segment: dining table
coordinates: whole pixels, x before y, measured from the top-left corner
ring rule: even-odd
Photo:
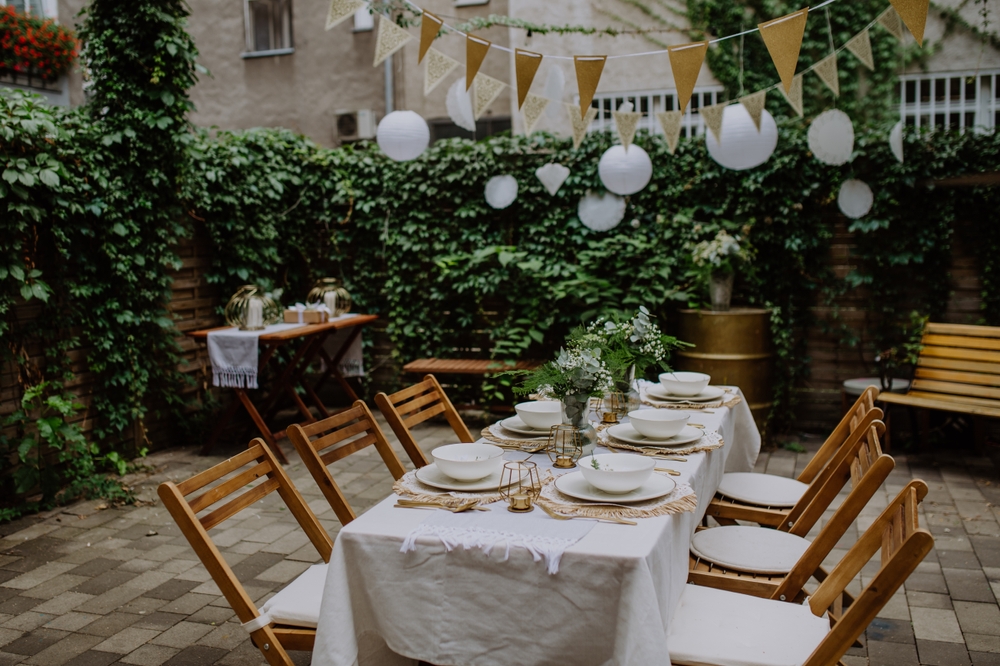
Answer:
[[[511,514],[505,501],[485,505],[486,511],[452,514],[438,510],[399,510],[395,492],[339,530],[328,566],[311,665],[316,666],[415,664],[495,666],[541,664],[670,666],[667,635],[687,579],[690,540],[725,472],[752,471],[762,441],[739,387],[723,387],[727,392],[724,406],[691,410],[691,423],[703,427],[706,436],[721,437],[721,447],[656,461],[658,470],[670,469],[679,488],[688,485],[696,497],[696,509],[634,520],[629,524],[581,518],[562,522],[537,509],[526,515]],[[471,545],[442,537],[435,526],[469,513],[468,524],[493,527],[508,538]],[[525,533],[563,535],[573,526],[576,540],[560,554],[556,572],[535,548],[518,546],[522,525]],[[516,449],[504,452],[505,460],[532,460],[543,473],[560,474],[574,471],[555,469],[545,452],[530,454]],[[611,453],[611,449],[598,445],[596,453]],[[622,455],[642,454],[615,450]]]

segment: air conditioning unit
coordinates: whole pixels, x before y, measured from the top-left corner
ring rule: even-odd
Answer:
[[[374,111],[369,109],[354,111],[337,111],[335,131],[338,139],[342,142],[354,141],[374,138],[376,133],[376,123]]]

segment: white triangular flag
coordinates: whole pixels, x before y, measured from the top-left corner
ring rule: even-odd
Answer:
[[[761,119],[765,106],[767,89],[765,89],[740,98],[739,99],[740,102],[748,112],[756,127],[759,133]]]
[[[373,66],[377,66],[398,50],[402,48],[412,37],[408,32],[399,26],[390,19],[385,17],[380,17]]]
[[[786,93],[782,87],[778,87],[779,90],[799,117],[803,117],[803,93],[802,74],[799,74],[794,77],[789,91]]]
[[[549,99],[532,93],[528,93],[521,108],[525,125],[525,133],[530,134],[547,107],[549,103]]]
[[[633,111],[633,105],[629,102],[625,102],[612,115],[619,138],[623,147],[627,150],[632,143],[635,134],[637,130],[638,123],[642,117],[642,113]]]
[[[834,95],[839,97],[839,78],[838,74],[836,53],[832,53],[815,64],[813,70],[828,88],[832,91]]]
[[[477,121],[487,109],[499,96],[503,91],[507,84],[497,79],[481,73],[477,73],[473,83],[474,87],[472,101],[474,117]]]
[[[683,112],[678,110],[672,111],[657,112],[656,116],[664,132],[665,138],[668,144],[670,154],[674,154],[677,146],[682,126]]]
[[[853,54],[867,67],[871,70],[874,70],[874,62],[873,55],[868,28],[865,28],[845,44],[845,48]]]
[[[725,102],[699,108],[699,112],[706,126],[712,133],[718,143],[722,144],[721,135],[723,113],[726,106],[728,106],[728,102]]]
[[[329,31],[343,21],[355,14],[357,10],[362,8],[367,4],[362,0],[331,0],[326,21],[325,30]]]
[[[580,108],[578,105],[564,104],[571,122],[573,137],[574,149],[578,149],[588,130],[590,125],[596,117],[598,109],[589,106],[584,116],[580,116]]]
[[[903,37],[902,23],[899,15],[894,7],[890,6],[881,14],[877,17],[876,21],[890,32],[896,39],[901,41]]]
[[[458,61],[446,55],[431,46],[426,53],[424,94],[427,95],[450,73],[460,65]]]

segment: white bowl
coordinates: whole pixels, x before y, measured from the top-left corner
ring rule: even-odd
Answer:
[[[458,443],[437,447],[432,451],[437,467],[446,475],[459,481],[472,481],[484,478],[500,470],[504,462],[503,457],[504,449],[490,444]]]
[[[533,401],[516,404],[514,409],[523,422],[530,427],[541,430],[546,430],[562,422],[561,407],[561,401]]]
[[[637,432],[647,438],[660,440],[672,437],[680,433],[691,417],[690,412],[664,409],[644,409],[629,412],[630,424]]]
[[[679,396],[695,396],[701,393],[708,385],[711,379],[710,375],[694,372],[672,372],[659,374],[660,383],[669,394]]]
[[[605,455],[587,456],[580,459],[577,465],[586,480],[593,486],[607,493],[616,494],[623,494],[633,491],[641,486],[648,480],[654,469],[656,462],[653,458],[637,455],[603,454]]]

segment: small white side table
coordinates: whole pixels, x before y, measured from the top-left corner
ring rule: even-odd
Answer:
[[[853,400],[862,394],[867,387],[874,386],[881,389],[881,381],[879,377],[865,377],[845,380],[842,386],[842,414],[846,412],[850,406],[849,399]],[[890,392],[897,393],[904,393],[909,389],[910,381],[902,378],[892,378]]]

